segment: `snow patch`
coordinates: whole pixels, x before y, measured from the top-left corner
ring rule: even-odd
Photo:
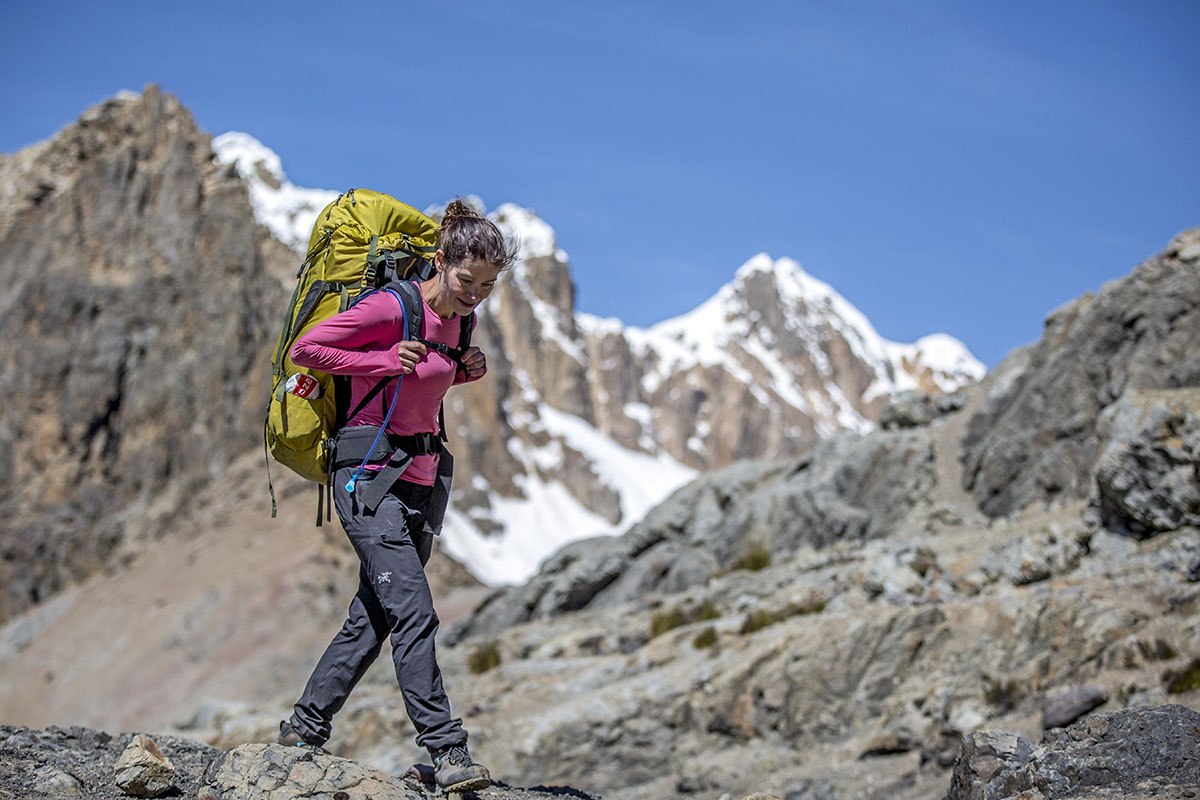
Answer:
[[[544,480],[535,469],[514,479],[525,496],[518,498],[491,495],[491,511],[488,518],[503,525],[503,535],[486,536],[471,522],[471,510],[449,509],[441,541],[447,551],[487,585],[521,584],[535,573],[541,562],[568,543],[593,536],[620,534],[666,496],[695,477],[696,472],[665,455],[651,455],[624,449],[580,418],[541,404],[537,412],[553,440],[548,446],[530,449],[516,439],[510,441],[510,449],[526,467],[543,466],[542,475],[554,475],[553,457],[561,458],[563,448],[570,448],[587,457],[599,478],[619,495],[623,519],[616,526],[583,506],[559,480]]]

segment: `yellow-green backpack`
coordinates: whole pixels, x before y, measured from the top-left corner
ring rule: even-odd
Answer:
[[[347,393],[333,375],[295,365],[289,355],[296,338],[322,321],[345,310],[366,293],[398,279],[426,280],[432,274],[440,227],[432,219],[387,194],[363,189],[351,189],[321,210],[316,219],[272,359],[273,371],[272,392],[265,424],[265,447],[270,456],[300,475],[319,484],[327,484],[329,446],[347,410],[338,406]],[[420,338],[420,313],[407,313],[410,339]],[[277,511],[272,485],[272,517]]]

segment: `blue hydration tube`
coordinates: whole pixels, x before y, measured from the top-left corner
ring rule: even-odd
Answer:
[[[385,417],[374,439],[363,460],[343,488],[349,493],[353,495],[357,481],[384,433],[395,408],[403,378],[403,373],[397,376],[396,385],[392,399]],[[407,339],[408,330],[407,321],[407,314],[402,300],[397,292],[391,289],[384,289],[395,297],[400,306],[404,335],[402,341]]]

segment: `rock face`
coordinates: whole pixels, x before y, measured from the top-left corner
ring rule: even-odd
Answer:
[[[1089,498],[1089,516],[1106,528],[1145,538],[1186,525],[1200,527],[1200,484],[1194,466],[1200,459],[1200,391],[1188,386],[1180,389],[1134,392],[1106,412],[1110,430],[1109,443],[1096,465],[1094,486]]]
[[[1200,713],[1177,705],[1100,714],[1062,731],[1051,733],[1040,747],[1008,734],[979,731],[965,737],[963,752],[955,764],[953,783],[944,800],[1001,800],[1036,797],[1051,800],[1070,797],[1172,800],[1195,797],[1200,790]]]
[[[284,302],[282,279],[293,256],[253,220],[243,181],[214,162],[208,138],[175,99],[151,87],[140,95],[119,97],[93,108],[51,140],[0,160],[0,179],[5,193],[0,212],[0,336],[7,344],[0,360],[0,383],[8,390],[0,418],[0,477],[10,489],[0,500],[0,620],[5,618],[109,565],[135,540],[159,536],[185,503],[189,488],[209,480],[260,438],[269,367],[263,357],[276,323],[270,310]]]
[[[1105,445],[1104,429],[1119,400],[1135,391],[1196,387],[1200,379],[1200,234],[1194,230],[1179,235],[1162,254],[1145,262],[1133,274],[1064,306],[1047,318],[1043,337],[1038,343],[1012,357],[1026,364],[1007,381],[995,383],[982,409],[973,417],[964,447],[967,486],[985,513],[996,516],[1012,514],[1031,503],[1087,497],[1092,488],[1092,472]]]

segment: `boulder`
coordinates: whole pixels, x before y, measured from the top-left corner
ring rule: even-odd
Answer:
[[[225,752],[211,763],[205,772],[197,796],[198,800],[277,800],[281,798],[319,797],[331,800],[427,800],[424,791],[407,783],[403,780],[353,761],[300,748],[292,748],[271,744],[246,744]]]
[[[154,740],[147,736],[139,734],[134,736],[115,766],[115,782],[122,791],[132,796],[152,798],[164,796],[174,789],[175,767],[163,753]]]
[[[1200,389],[1190,387],[1176,390],[1133,393],[1112,409],[1110,444],[1098,461],[1087,516],[1089,520],[1109,530],[1143,539],[1186,526],[1200,526]]]
[[[1002,732],[980,731],[964,737],[962,750],[954,768],[952,785],[944,800],[1004,800],[1022,798],[1045,800],[1080,797],[1172,800],[1195,797],[1200,786],[1200,713],[1176,704],[1150,708],[1138,708],[1095,715],[1068,728],[1049,733],[1043,744],[1035,748],[1023,738]]]
[[[1084,715],[1107,702],[1109,696],[1107,689],[1101,686],[1088,686],[1064,688],[1048,694],[1043,698],[1041,706],[1042,714],[1042,728],[1048,729],[1066,726],[1077,720]]]

